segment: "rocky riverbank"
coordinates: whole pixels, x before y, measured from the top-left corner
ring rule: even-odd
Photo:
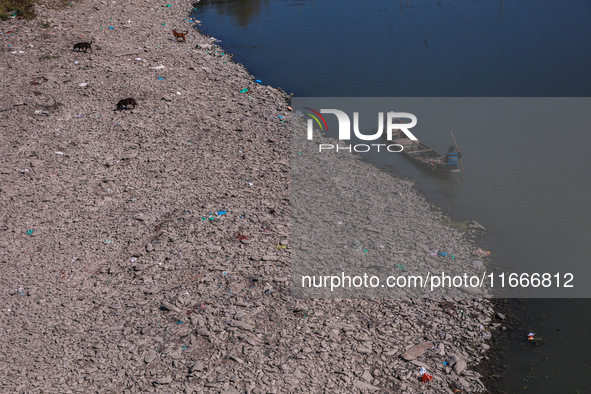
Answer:
[[[188,16],[189,2],[130,1],[77,2],[64,11],[38,6],[36,21],[1,21],[0,188],[0,386],[2,392],[385,392],[467,392],[484,390],[474,367],[482,357],[491,326],[491,305],[479,300],[296,299],[290,295],[290,124],[292,117],[285,95],[276,89],[261,85],[208,38],[193,31]],[[431,207],[415,192],[410,181],[392,179],[405,194],[402,205],[412,200],[414,216],[401,218],[407,227],[425,219]],[[451,231],[447,240],[462,250],[469,250],[462,232]],[[134,109],[115,111],[117,102],[131,96],[138,102]],[[92,52],[72,52],[73,43],[92,40]],[[186,43],[175,41],[170,29],[189,32]],[[434,378],[422,383],[421,366]],[[419,248],[444,241],[426,238]]]

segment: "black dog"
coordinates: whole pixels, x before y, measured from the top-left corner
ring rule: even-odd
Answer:
[[[93,52],[92,49],[91,45],[93,41],[91,39],[91,42],[84,42],[76,43],[73,50],[78,52],[82,50],[83,51],[86,53],[89,49],[91,53]]]
[[[137,104],[135,99],[133,98],[128,98],[120,100],[117,104],[117,106],[116,110],[125,110],[129,109],[128,106],[131,105],[134,109]]]

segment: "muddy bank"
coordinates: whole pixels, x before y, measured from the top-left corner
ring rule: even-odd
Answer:
[[[204,37],[192,31],[188,3],[173,0],[169,5],[146,1],[107,2],[74,4],[64,12],[38,6],[38,20],[1,22],[1,39],[0,170],[0,333],[0,386],[3,391],[229,392],[356,391],[413,392],[479,391],[483,388],[473,367],[482,356],[482,342],[491,327],[489,303],[470,300],[423,301],[361,300],[300,300],[289,295],[290,255],[289,155],[291,115],[284,95],[276,89],[255,83],[247,71]],[[115,111],[118,101],[132,96],[138,103],[134,109]],[[73,43],[92,40],[92,52],[73,52]],[[186,43],[175,41],[170,29],[189,32]],[[434,377],[429,383],[419,382],[421,365]],[[398,180],[405,193],[415,193],[410,182]],[[454,242],[461,242],[462,234],[453,232]],[[418,344],[414,357],[406,352]]]

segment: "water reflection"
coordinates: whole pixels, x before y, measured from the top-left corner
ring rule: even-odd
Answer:
[[[198,7],[211,7],[215,8],[216,12],[221,15],[225,15],[231,17],[233,23],[238,26],[245,27],[252,21],[260,15],[263,8],[269,6],[269,0],[203,0],[195,6]]]

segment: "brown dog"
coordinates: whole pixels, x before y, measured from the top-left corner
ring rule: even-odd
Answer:
[[[184,43],[185,41],[186,43],[186,36],[188,33],[188,31],[184,32],[185,33],[180,33],[174,30],[172,30],[173,33],[177,42],[179,41],[179,38],[182,38]]]

